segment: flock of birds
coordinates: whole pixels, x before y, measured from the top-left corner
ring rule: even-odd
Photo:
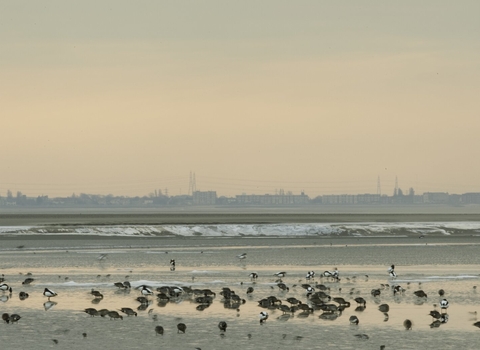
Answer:
[[[260,325],[266,323],[269,318],[269,311],[278,310],[282,313],[278,318],[287,319],[295,315],[300,318],[309,316],[318,311],[322,312],[318,318],[326,320],[335,320],[342,315],[343,311],[351,306],[351,301],[339,296],[332,296],[333,290],[341,292],[339,271],[336,267],[334,270],[322,272],[319,277],[323,283],[313,283],[317,274],[313,271],[308,271],[305,276],[305,283],[294,284],[290,286],[283,281],[287,274],[286,270],[274,273],[275,284],[270,287],[274,290],[276,286],[285,299],[283,300],[274,295],[258,300],[258,306],[263,309],[258,315]],[[106,317],[112,320],[123,320],[124,316],[137,316],[139,311],[147,310],[154,298],[159,306],[164,306],[170,302],[189,300],[197,305],[195,310],[202,311],[212,305],[217,294],[210,289],[197,289],[185,286],[165,286],[154,288],[143,284],[134,288],[128,280],[123,282],[116,282],[112,285],[117,288],[117,292],[129,292],[134,289],[138,290],[138,295],[135,299],[139,304],[136,312],[133,308],[124,307],[116,310],[89,308],[82,310],[91,317]],[[434,309],[428,315],[432,317],[431,328],[436,328],[448,322],[449,317],[447,311],[450,305],[445,296],[445,292],[442,288],[438,293],[440,297],[439,302],[434,305]],[[395,266],[391,265],[387,271],[393,284],[383,284],[378,288],[372,289],[370,293],[374,300],[387,290],[391,290],[394,297],[400,297],[405,294],[407,290],[394,282],[396,277]],[[247,301],[230,288],[224,286],[219,293],[225,308],[238,310]],[[366,309],[367,300],[363,297],[354,295],[359,293],[352,288],[349,293],[350,297],[356,304],[355,312],[360,313]],[[6,283],[4,275],[0,279],[0,298],[11,297],[13,293],[12,287]],[[57,292],[45,287],[42,295],[48,299],[44,306],[46,311],[55,304],[51,299],[58,296]],[[248,275],[252,283],[246,290],[247,297],[251,298],[254,294],[254,287],[259,277],[258,273],[253,272]],[[6,323],[17,323],[22,317],[16,313],[11,314],[3,313],[2,320]],[[301,287],[304,291],[304,298],[286,297],[292,287]],[[98,303],[105,297],[99,290],[92,289],[90,293]],[[377,309],[384,314],[387,321],[390,308],[388,304],[380,304]],[[418,290],[413,293],[420,300],[427,300],[427,294],[422,290]],[[355,326],[359,324],[360,320],[356,314],[349,317],[349,324]],[[186,323],[177,323],[177,333],[185,333],[187,328]],[[165,331],[162,325],[155,325],[154,329],[155,335],[163,335]],[[412,329],[414,323],[407,318],[402,324],[407,331]],[[223,335],[227,329],[227,322],[222,320],[217,325]],[[27,277],[21,284],[27,286],[35,282],[35,278]],[[22,301],[29,297],[28,293],[20,290],[19,297]],[[369,335],[361,333],[354,336],[361,339],[368,339]],[[176,264],[173,258],[170,262],[170,270],[174,272]],[[245,259],[247,254],[243,253],[236,257],[241,260]],[[480,320],[472,325],[480,328]],[[153,320],[158,321],[157,316],[153,314]],[[150,309],[149,314],[154,310]]]

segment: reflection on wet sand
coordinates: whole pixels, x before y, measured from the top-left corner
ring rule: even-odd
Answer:
[[[428,265],[429,255],[416,257],[421,264],[407,265],[395,261],[395,271],[399,277],[391,278],[387,269],[392,263],[392,255],[380,265],[369,264],[369,257],[359,258],[358,264],[341,264],[343,256],[324,256],[329,265],[319,264],[315,254],[323,251],[311,246],[289,248],[285,245],[271,249],[253,246],[246,250],[245,258],[239,259],[245,251],[245,246],[212,249],[213,254],[202,254],[187,243],[185,248],[164,255],[150,254],[142,248],[110,253],[103,259],[96,259],[96,255],[82,253],[81,249],[55,253],[23,251],[15,255],[8,253],[8,264],[5,268],[5,255],[0,254],[5,281],[15,292],[0,292],[2,312],[19,315],[15,327],[30,336],[26,340],[11,331],[4,334],[6,344],[25,349],[50,348],[53,339],[72,349],[84,348],[86,341],[90,346],[105,347],[114,339],[122,338],[119,348],[133,347],[141,341],[147,346],[161,345],[165,348],[192,349],[196,347],[218,350],[238,345],[245,349],[276,348],[301,343],[303,348],[317,348],[319,336],[323,347],[367,349],[385,347],[418,348],[428,341],[429,346],[449,346],[453,344],[469,348],[467,339],[478,332],[476,311],[480,304],[475,287],[478,282],[477,266],[464,264]],[[364,246],[335,251],[362,257]],[[454,259],[449,246],[442,251],[446,260]],[[399,246],[396,252],[408,254],[409,246]],[[385,248],[372,246],[370,252],[380,252]],[[32,281],[23,284],[27,270]],[[282,264],[271,264],[280,255]],[[180,324],[186,325],[184,333],[176,327]],[[171,259],[176,261],[175,270],[171,270]],[[220,326],[221,321],[228,325],[228,331]],[[29,294],[28,298],[21,298],[19,292]],[[435,332],[442,332],[441,341]]]

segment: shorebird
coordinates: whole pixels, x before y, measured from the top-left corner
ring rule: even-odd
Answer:
[[[268,318],[268,313],[264,311],[263,311],[261,312],[260,312],[259,316],[260,320],[260,324],[263,324]]]
[[[274,276],[281,278],[285,277],[286,276],[286,272],[282,271],[280,272],[274,273]]]
[[[184,323],[178,323],[177,326],[177,333],[181,332],[184,333],[185,333],[187,327],[186,326]]]
[[[366,300],[365,299],[361,297],[358,297],[354,299],[357,303],[358,304],[362,304],[365,308],[366,304]]]
[[[358,317],[354,315],[350,316],[349,320],[350,324],[358,325],[359,321]]]
[[[146,286],[142,286],[142,287],[141,291],[142,295],[146,296],[147,295],[153,295],[153,291],[147,287]]]
[[[137,316],[137,311],[136,313],[133,309],[129,308],[121,308],[120,311],[121,311],[129,316]]]
[[[249,276],[251,279],[252,280],[256,280],[258,278],[258,274],[255,272],[253,272],[249,274]]]
[[[158,334],[163,335],[164,333],[164,328],[161,326],[159,325],[155,327],[155,331],[156,335]]]
[[[97,260],[105,260],[107,258],[107,254],[100,254],[97,258]]]
[[[4,292],[6,291],[10,291],[8,292],[12,293],[12,289],[9,285],[8,287],[8,284],[2,283],[4,284],[0,284],[0,291]]]
[[[237,258],[243,260],[241,259],[245,259],[247,257],[247,253],[244,253],[237,255]]]
[[[339,278],[339,272],[337,268],[335,267],[333,271],[324,271],[322,275],[325,277],[332,278],[336,279],[337,281]]]
[[[387,304],[382,304],[378,307],[379,311],[380,311],[384,313],[388,313],[389,311],[389,305]]]
[[[419,291],[415,291],[414,293],[417,297],[422,298],[427,298],[427,294],[422,290],[417,290]]]
[[[387,270],[389,274],[390,277],[395,278],[397,277],[397,275],[394,270],[395,268],[394,264],[392,264]]]
[[[246,292],[248,295],[252,293],[253,293],[254,289],[253,287],[248,287]]]
[[[108,311],[107,315],[111,318],[109,319],[122,319],[123,321],[123,316],[122,316],[116,311]]]
[[[306,280],[314,279],[315,276],[315,272],[313,271],[308,271],[306,275]]]
[[[50,298],[53,297],[57,296],[57,293],[47,288],[45,288],[43,294],[45,296],[49,299],[47,300],[50,301]]]
[[[23,291],[22,290],[19,294],[19,298],[20,300],[24,300],[28,298],[29,296],[29,294]]]
[[[98,311],[94,308],[86,308],[85,310],[84,308],[84,312],[88,314],[93,317],[94,316],[98,316]]]
[[[22,283],[22,285],[27,285],[31,284],[34,280],[33,278],[26,278]]]
[[[440,302],[440,307],[442,311],[442,312],[446,312],[446,309],[449,307],[449,303],[447,299],[442,299]]]
[[[406,330],[411,330],[412,328],[412,321],[408,319],[407,319],[403,322],[403,326],[404,326]]]
[[[225,332],[227,327],[227,323],[224,321],[220,321],[222,322],[219,322],[218,326],[221,331]]]
[[[3,313],[2,315],[2,319],[5,323],[9,323],[10,319],[9,318],[9,314],[7,313]]]

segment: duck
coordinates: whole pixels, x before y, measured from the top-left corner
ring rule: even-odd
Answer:
[[[161,326],[159,325],[155,327],[155,331],[156,335],[158,334],[163,335],[164,333],[164,328]]]
[[[121,311],[129,316],[137,316],[137,311],[136,313],[133,309],[129,308],[121,308],[120,311]]]
[[[261,311],[263,312],[260,312],[259,316],[260,322],[260,324],[263,324],[267,320],[269,315],[268,314],[266,311]]]
[[[442,311],[444,311],[449,307],[449,303],[447,299],[442,299],[440,302],[440,307]]]
[[[43,294],[43,295],[47,297],[50,302],[50,298],[53,297],[57,296],[57,293],[47,288],[45,288]]]
[[[153,295],[153,291],[147,287],[146,286],[142,286],[142,287],[141,291],[142,295],[146,296],[147,295]]]
[[[27,285],[31,284],[34,280],[33,278],[26,278],[22,283],[22,285]]]
[[[225,332],[227,327],[227,323],[224,321],[220,321],[218,325],[218,327],[221,331]]]
[[[180,332],[184,333],[186,332],[186,328],[187,328],[185,324],[183,323],[178,323],[177,326],[177,333],[181,333]]]
[[[281,272],[274,273],[273,275],[277,277],[282,278],[286,276],[286,272],[285,271],[281,271]]]
[[[412,321],[408,319],[407,319],[403,322],[403,326],[404,326],[406,330],[411,330],[412,328]]]
[[[237,254],[237,258],[241,260],[246,259],[247,255],[247,253],[243,253],[238,255]]]
[[[354,325],[358,325],[359,321],[358,317],[354,315],[353,315],[351,316],[350,316],[349,320],[350,324]]]
[[[256,280],[258,278],[258,274],[255,272],[253,272],[249,274],[250,279],[252,280]]]

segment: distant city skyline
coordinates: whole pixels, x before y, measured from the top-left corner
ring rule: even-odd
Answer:
[[[46,1],[3,1],[0,5],[0,88],[2,133],[0,141],[0,194],[5,195],[8,189],[34,195],[67,196],[77,192],[135,196],[167,188],[172,195],[188,193],[189,171],[195,171],[198,190],[216,190],[220,195],[273,193],[277,189],[313,195],[340,193],[376,193],[378,175],[381,179],[382,193],[392,194],[397,175],[402,190],[463,192],[480,191],[480,119],[479,115],[480,77],[480,0],[385,1],[381,0],[352,1],[307,0],[295,1],[162,1],[93,0],[75,1],[50,0]]]
[[[480,190],[473,189],[465,191],[448,191],[443,189],[438,186],[431,186],[429,190],[420,190],[412,186],[402,186],[398,177],[389,182],[388,188],[386,188],[380,178],[377,178],[374,185],[365,186],[365,191],[361,191],[357,192],[348,190],[348,186],[343,187],[341,183],[337,183],[330,187],[331,184],[314,183],[295,183],[289,182],[287,186],[281,186],[279,181],[278,186],[272,183],[248,180],[242,182],[242,179],[222,179],[226,181],[231,180],[238,181],[231,186],[226,182],[217,186],[215,185],[218,178],[207,178],[209,186],[202,185],[203,177],[196,176],[196,172],[189,175],[181,178],[185,182],[185,186],[178,188],[178,193],[173,187],[163,186],[158,186],[141,193],[130,194],[101,191],[63,191],[59,194],[54,191],[50,193],[46,192],[30,191],[26,189],[16,188],[9,188],[0,192],[0,197],[6,197],[9,190],[14,198],[18,191],[29,197],[45,196],[54,197],[68,197],[83,194],[105,196],[109,195],[131,197],[157,196],[164,195],[169,196],[192,195],[192,186],[194,191],[206,192],[209,191],[215,191],[218,196],[233,197],[244,194],[249,195],[268,195],[285,194],[290,193],[294,195],[298,195],[304,193],[313,199],[318,196],[335,195],[347,195],[378,194],[392,196],[396,193],[395,189],[397,184],[399,190],[406,196],[412,188],[417,196],[424,193],[435,192],[454,194],[473,193],[480,192]],[[319,189],[322,184],[326,188],[323,192]],[[6,185],[0,183],[0,188],[6,188]],[[379,179],[380,181],[380,194],[378,190]],[[192,184],[192,174],[194,183]],[[176,179],[177,184],[180,179]]]

